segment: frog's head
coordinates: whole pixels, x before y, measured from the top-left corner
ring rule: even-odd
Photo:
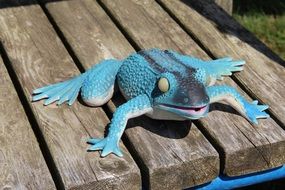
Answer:
[[[209,108],[209,99],[202,81],[199,81],[195,75],[188,76],[183,77],[178,73],[162,73],[158,78],[154,90],[152,91],[153,103],[155,107],[163,110],[171,112],[188,119],[198,119],[205,116],[208,112]]]

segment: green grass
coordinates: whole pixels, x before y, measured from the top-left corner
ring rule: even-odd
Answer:
[[[262,41],[276,53],[282,58],[285,59],[285,1],[279,0],[262,0],[256,1],[250,0],[244,1],[246,0],[234,0],[234,8],[233,17],[239,22],[246,28],[253,33]]]

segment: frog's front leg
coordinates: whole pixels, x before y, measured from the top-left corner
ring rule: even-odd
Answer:
[[[269,116],[268,114],[263,111],[269,107],[266,105],[257,105],[258,101],[256,100],[252,102],[249,102],[242,96],[233,88],[229,86],[211,86],[206,88],[207,92],[207,93],[210,98],[210,103],[221,101],[224,101],[231,105],[234,108],[241,114],[251,122],[251,123],[258,124],[257,119],[260,118],[268,118]]]
[[[104,138],[93,138],[88,141],[88,143],[92,145],[89,149],[90,150],[102,150],[101,156],[105,157],[107,155],[111,153],[113,153],[120,157],[124,155],[122,153],[120,150],[119,145],[119,141],[125,129],[128,119],[136,117],[152,111],[152,107],[149,99],[147,95],[140,95],[136,97],[135,97],[119,107],[117,109],[114,113],[111,121],[108,135]]]

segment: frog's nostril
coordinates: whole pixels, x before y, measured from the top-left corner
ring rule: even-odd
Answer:
[[[183,99],[184,103],[186,103],[190,100],[187,98],[185,98]]]

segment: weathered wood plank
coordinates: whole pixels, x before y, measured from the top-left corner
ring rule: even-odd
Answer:
[[[230,56],[234,58],[244,59],[247,63],[243,72],[233,75],[250,94],[270,106],[270,111],[281,121],[283,126],[285,126],[285,119],[284,115],[285,111],[285,100],[284,96],[285,92],[285,62],[275,54],[239,24],[232,18],[219,9],[220,8],[211,1],[201,1],[189,0],[191,1],[160,0],[184,26],[188,32],[195,36],[203,45],[210,52],[216,57]]]
[[[105,158],[100,158],[98,152],[86,152],[87,147],[86,140],[92,136],[103,136],[105,127],[109,120],[101,108],[97,108],[91,109],[77,102],[71,107],[65,105],[58,108],[56,105],[43,107],[43,102],[30,103],[31,107],[41,130],[61,178],[64,186],[67,189],[140,189],[141,184],[139,171],[135,163],[123,144],[119,145],[123,148],[124,159],[112,155]],[[78,70],[40,7],[35,1],[30,1],[30,6],[20,6],[21,1],[8,1],[13,3],[18,6],[11,8],[0,9],[0,18],[1,22],[0,33],[0,38],[27,98],[30,99],[32,90],[38,87],[63,80],[80,73]]]
[[[285,135],[284,130],[279,127],[272,119],[265,120],[261,120],[259,126],[253,126],[238,114],[234,114],[234,110],[225,106],[216,106],[217,110],[210,113],[206,118],[201,120],[201,127],[211,138],[214,143],[219,147],[222,161],[224,164],[222,172],[231,176],[241,175],[274,167],[279,166],[285,163],[284,151]],[[109,0],[102,0],[104,5],[130,37],[139,47],[145,49],[154,47],[158,47],[164,49],[172,49],[205,59],[210,59],[201,49],[169,16],[156,2],[149,0],[142,1],[130,0],[113,1]],[[229,77],[224,83],[237,88],[237,86]]]
[[[195,125],[181,122],[164,122],[154,121],[144,117],[141,117],[130,121],[126,132],[126,136],[134,154],[140,164],[142,171],[144,180],[148,183],[148,187],[152,189],[179,189],[207,182],[218,176],[219,166],[219,161],[217,153],[197,128]],[[100,60],[113,57],[123,59],[134,50],[102,9],[95,1],[89,0],[69,1],[45,4],[48,10],[82,64],[87,68]],[[84,52],[90,52],[88,55]],[[117,99],[113,100],[118,103]]]
[[[213,111],[208,115],[209,119],[202,119],[201,121],[203,125],[201,126],[216,142],[225,152],[224,158],[225,166],[223,170],[224,173],[230,176],[244,175],[250,173],[280,166],[285,164],[285,132],[272,118],[264,120],[259,120],[259,124],[252,126],[234,110],[222,104],[214,104],[212,107]],[[227,77],[223,82],[219,82],[218,84],[224,83],[236,88],[247,100],[252,101],[252,100],[246,93],[242,91],[234,81]]]
[[[55,189],[55,186],[44,159],[40,150],[39,145],[36,139],[17,94],[2,60],[0,56],[0,131],[0,188],[3,189]]]

